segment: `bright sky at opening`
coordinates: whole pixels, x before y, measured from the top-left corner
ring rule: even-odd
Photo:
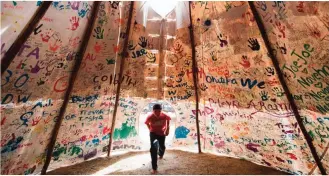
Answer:
[[[164,18],[166,15],[174,9],[177,3],[176,1],[170,0],[162,1],[164,0],[152,0],[148,2],[155,11]]]

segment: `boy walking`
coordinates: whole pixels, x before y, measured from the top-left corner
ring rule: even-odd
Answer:
[[[168,137],[169,131],[169,125],[171,118],[167,115],[161,112],[162,108],[160,104],[155,104],[153,107],[153,113],[147,117],[145,123],[149,129],[150,131],[150,140],[151,146],[150,150],[152,162],[152,169],[153,169],[152,173],[155,174],[157,173],[157,152],[158,154],[157,148],[158,150],[157,145],[155,140],[157,140],[159,144],[159,159],[162,159],[165,152],[166,147],[165,146],[165,139],[167,135]]]

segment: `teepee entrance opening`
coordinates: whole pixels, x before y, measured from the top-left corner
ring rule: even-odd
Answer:
[[[170,125],[170,131],[168,136],[166,136],[166,140],[165,142],[167,150],[168,148],[169,150],[172,146],[175,130],[176,116],[176,112],[174,108],[168,102],[164,101],[152,101],[144,108],[140,114],[139,119],[139,125],[138,129],[139,129],[138,133],[141,141],[142,143],[142,150],[149,150],[150,148],[150,136],[149,138],[150,133],[145,123],[146,118],[151,114],[153,113],[153,105],[157,103],[162,105],[162,112],[169,116],[171,118]]]

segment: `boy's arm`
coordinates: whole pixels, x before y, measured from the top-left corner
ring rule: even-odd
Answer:
[[[170,120],[166,120],[166,129],[165,133],[167,137],[169,134],[170,127],[169,129],[170,125]]]
[[[145,122],[145,123],[150,131],[150,115],[149,118],[148,116]]]
[[[148,123],[146,123],[147,126],[150,131],[150,124]]]

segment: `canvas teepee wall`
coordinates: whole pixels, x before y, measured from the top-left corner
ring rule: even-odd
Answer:
[[[329,2],[230,2],[179,2],[174,10],[164,20],[145,2],[39,2],[1,2],[1,47],[2,69],[1,96],[1,174],[33,174],[50,169],[73,164],[108,153],[110,145],[112,152],[120,150],[139,150],[142,144],[138,132],[139,114],[148,103],[157,99],[163,99],[172,104],[176,111],[177,119],[175,132],[174,147],[186,150],[199,151],[240,158],[295,174],[321,173],[313,160],[320,157],[323,168],[328,170],[329,156],[328,152],[329,124],[328,86],[329,66]],[[304,125],[305,131],[312,140],[308,143],[303,134]],[[18,35],[29,30],[31,34],[27,36]],[[317,154],[311,154],[312,144]],[[296,119],[301,119],[303,126],[298,124]],[[28,39],[23,43],[19,43],[24,37]],[[9,54],[15,54],[11,61]],[[39,7],[46,11],[43,15]]]

